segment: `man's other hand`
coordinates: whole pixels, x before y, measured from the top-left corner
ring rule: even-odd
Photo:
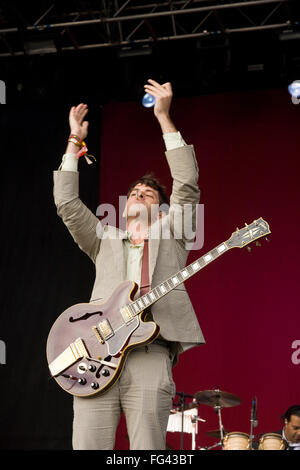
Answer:
[[[162,116],[168,116],[173,95],[171,83],[169,82],[165,83],[161,85],[157,82],[151,79],[149,79],[147,84],[144,85],[145,91],[151,95],[155,97],[155,101],[154,112],[155,116],[158,118]]]
[[[71,134],[75,134],[76,135],[82,140],[83,140],[87,137],[88,131],[88,121],[84,121],[85,116],[88,112],[88,106],[82,103],[77,106],[73,106],[70,111],[69,116],[69,121]]]

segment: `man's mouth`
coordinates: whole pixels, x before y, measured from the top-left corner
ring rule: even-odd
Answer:
[[[130,216],[137,216],[142,215],[145,211],[145,217],[147,214],[147,209],[144,202],[140,202],[136,203],[133,203],[127,210],[127,215]]]

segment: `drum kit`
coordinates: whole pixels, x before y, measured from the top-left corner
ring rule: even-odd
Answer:
[[[196,450],[196,435],[198,431],[198,422],[203,422],[207,421],[198,416],[198,407],[201,404],[213,407],[218,417],[218,430],[208,431],[205,435],[218,439],[218,441],[209,447],[198,447],[198,450],[209,450],[217,448],[224,450],[286,450],[286,445],[280,434],[270,433],[264,434],[256,441],[253,432],[253,428],[257,426],[256,411],[257,401],[255,397],[252,402],[250,425],[250,434],[242,432],[229,432],[225,430],[222,421],[222,409],[236,406],[241,403],[240,398],[230,393],[216,389],[196,392],[194,396],[181,392],[175,393],[179,397],[179,401],[171,411],[168,426],[168,431],[181,433],[180,449],[183,450],[183,434],[188,433],[192,434],[192,450]],[[191,398],[194,400],[190,403],[186,403],[186,398]]]

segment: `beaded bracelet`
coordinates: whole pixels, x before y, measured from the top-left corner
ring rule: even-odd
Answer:
[[[77,135],[73,134],[71,134],[68,139],[68,142],[72,142],[73,143],[80,148],[84,147],[86,145],[84,141],[80,139]]]
[[[74,154],[76,159],[78,159],[83,156],[88,164],[92,164],[93,162],[89,159],[92,158],[95,162],[96,160],[96,158],[94,156],[87,153],[88,149],[84,140],[81,140],[77,135],[73,134],[71,134],[68,139],[68,142],[72,142],[73,143],[80,148],[80,149],[77,154]]]

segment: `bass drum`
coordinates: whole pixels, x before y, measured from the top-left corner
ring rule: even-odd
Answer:
[[[258,449],[261,450],[286,450],[286,444],[281,435],[280,434],[272,433],[267,433],[262,436],[259,440],[259,445]]]
[[[227,434],[224,436],[223,450],[249,450],[250,444],[250,439],[248,434],[241,432],[231,432]]]

